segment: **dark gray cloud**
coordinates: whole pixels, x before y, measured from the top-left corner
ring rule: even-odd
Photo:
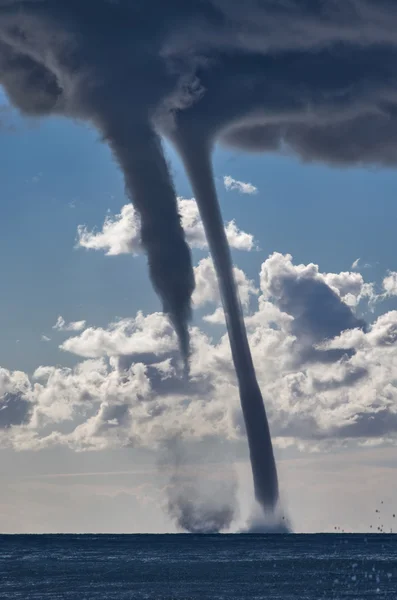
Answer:
[[[14,103],[28,114],[63,112],[102,122],[117,96],[118,117],[128,121],[136,131],[134,137],[143,134],[148,120],[170,126],[172,113],[195,129],[222,135],[223,140],[252,149],[275,149],[286,143],[304,157],[350,162],[394,162],[396,90],[394,67],[397,49],[395,34],[397,7],[395,0],[333,0],[320,4],[299,0],[282,3],[273,1],[193,0],[187,4],[181,0],[121,0],[114,2],[103,0],[0,0],[1,18],[1,79]]]

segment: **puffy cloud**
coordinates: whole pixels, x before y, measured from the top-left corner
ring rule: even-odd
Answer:
[[[138,214],[132,204],[122,206],[120,213],[114,216],[107,216],[101,231],[91,231],[81,224],[78,228],[78,234],[77,245],[86,249],[101,250],[110,256],[125,254],[138,254],[142,252],[140,233],[140,222]],[[188,199],[178,198],[178,205],[183,228],[189,245],[193,248],[204,249],[208,247],[203,226],[200,217],[197,205],[194,199]],[[225,230],[230,246],[235,249],[249,251],[255,247],[253,235],[239,230],[234,221],[226,223]]]
[[[145,316],[140,311],[134,319],[124,319],[111,324],[107,329],[89,327],[78,336],[69,338],[59,347],[64,350],[86,358],[94,358],[118,356],[135,356],[138,363],[140,356],[146,357],[148,355],[165,356],[178,348],[174,330],[168,320],[158,313]]]
[[[203,320],[211,324],[218,325],[225,325],[226,321],[225,322],[225,317],[223,309],[219,306],[212,314],[206,315],[203,316]]]
[[[309,279],[319,284],[322,282],[334,292],[343,302],[351,307],[357,306],[361,300],[367,299],[369,303],[376,301],[377,297],[374,291],[374,285],[371,283],[366,283],[361,273],[353,272],[329,273],[321,273],[317,265],[311,263],[307,265],[293,265],[291,254],[283,255],[279,253],[275,253],[263,264],[261,275],[261,289],[267,297],[272,294],[268,281],[278,282],[293,279],[302,282]],[[276,277],[272,281],[272,276],[277,274],[281,277]]]
[[[53,328],[55,330],[63,332],[77,332],[83,330],[87,322],[84,320],[66,323],[63,317],[59,316]]]
[[[371,307],[376,302],[378,298],[375,292],[373,283],[365,283],[361,273],[347,272],[342,272],[338,274],[328,273],[323,275],[324,282],[347,304],[352,307],[357,306],[362,300],[366,300]]]
[[[290,333],[296,337],[295,355],[298,360],[303,361],[311,360],[327,362],[340,358],[346,353],[344,349],[335,348],[326,350],[315,347],[326,340],[334,338],[346,330],[359,328],[364,329],[366,325],[364,321],[357,319],[350,306],[352,298],[357,299],[363,291],[364,283],[357,273],[321,274],[317,265],[292,265],[292,256],[275,253],[263,263],[260,278],[262,292],[265,299],[273,301],[281,311],[293,317],[290,323]]]
[[[101,394],[101,389],[110,383],[106,377],[108,372],[106,363],[102,360],[96,361],[84,361],[78,364],[74,369],[58,367],[40,367],[33,373],[31,393],[35,403],[31,424],[35,430],[39,430],[50,424],[59,424],[83,417],[89,412],[95,399]]]
[[[382,315],[376,320],[377,327],[372,330],[369,335],[369,338],[372,344],[378,347],[393,346],[397,340],[397,328],[396,323],[397,315],[397,311],[390,311]]]
[[[101,232],[90,231],[83,225],[78,225],[78,245],[83,248],[95,250],[105,250],[107,255],[132,254],[136,254],[142,251],[140,236],[140,224],[138,214],[131,203],[122,207],[120,213],[113,217],[107,216],[105,220]]]
[[[253,235],[240,230],[236,225],[234,220],[226,224],[225,230],[228,241],[230,247],[239,250],[252,251],[255,247]]]
[[[195,274],[196,287],[193,296],[193,301],[196,306],[202,306],[208,303],[212,303],[219,304],[221,300],[215,270],[212,260],[209,256],[208,258],[202,259],[194,270]],[[258,291],[255,286],[253,281],[249,280],[241,269],[234,267],[234,276],[238,287],[242,305],[247,309],[251,296],[258,294]]]
[[[229,440],[238,439],[245,433],[227,335],[214,342],[197,327],[191,327],[192,351],[190,377],[186,376],[180,363],[176,336],[166,317],[159,313],[145,315],[138,313],[134,319],[123,319],[103,328],[87,328],[63,342],[61,348],[82,358],[74,368],[39,367],[30,379],[25,373],[0,370],[0,443],[18,448],[34,448],[62,444],[78,450],[126,446],[158,447],[169,439],[195,440],[212,437]],[[275,253],[262,263],[259,292],[240,270],[235,271],[246,307],[256,305],[246,316],[250,343],[275,442],[278,446],[316,447],[320,444],[345,444],[347,440],[365,443],[369,440],[395,442],[397,434],[397,311],[389,311],[368,325],[354,315],[355,304],[348,301],[350,293],[358,298],[367,284],[354,273],[322,273],[316,264],[295,265],[291,256]],[[205,321],[223,324],[211,260],[205,259],[196,267],[200,302],[215,304],[216,310]]]
[[[230,176],[225,175],[223,180],[226,190],[231,191],[237,191],[242,194],[248,194],[250,195],[258,193],[258,188],[252,184],[248,182],[244,182],[242,181],[236,180]]]
[[[397,294],[397,272],[394,272],[390,271],[388,275],[383,280],[383,289],[385,290],[385,294],[389,296],[396,296]]]

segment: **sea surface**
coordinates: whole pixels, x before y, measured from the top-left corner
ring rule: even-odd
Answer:
[[[197,600],[264,599],[268,600],[373,599],[397,600],[397,536],[384,534],[376,535],[241,535],[30,535],[0,536],[0,599],[37,600],[57,599],[80,600]]]

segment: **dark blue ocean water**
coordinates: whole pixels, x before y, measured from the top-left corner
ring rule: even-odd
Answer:
[[[397,536],[383,535],[128,535],[90,535],[0,536],[0,599],[14,600],[18,599],[119,600],[135,599],[178,600],[209,599],[213,600],[250,599],[285,600],[354,599],[397,599]]]

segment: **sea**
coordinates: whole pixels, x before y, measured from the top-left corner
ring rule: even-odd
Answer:
[[[342,599],[357,600],[372,599],[397,600],[397,536],[385,534],[359,535],[339,534],[319,535],[263,535],[257,534],[205,535],[24,535],[0,536],[0,599],[15,600],[136,600],[230,600],[234,599],[299,600]]]

